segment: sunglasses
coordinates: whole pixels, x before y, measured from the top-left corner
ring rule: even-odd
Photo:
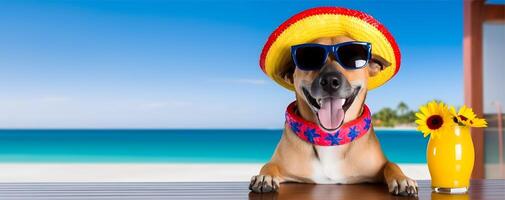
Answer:
[[[291,55],[294,63],[299,69],[309,71],[316,70],[320,70],[325,64],[330,51],[336,60],[343,68],[351,70],[359,69],[365,66],[371,58],[371,44],[367,42],[350,41],[352,42],[348,42],[332,45],[325,45],[313,43],[309,43],[297,45],[291,47]]]

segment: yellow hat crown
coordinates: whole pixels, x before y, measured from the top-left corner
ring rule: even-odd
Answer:
[[[372,52],[392,64],[369,79],[367,88],[370,90],[379,87],[389,80],[399,71],[401,58],[399,48],[390,32],[379,22],[371,16],[365,13],[355,10],[338,7],[318,7],[303,11],[293,16],[280,25],[269,37],[263,48],[260,58],[260,67],[268,76],[279,84],[288,89],[293,90],[293,85],[279,75],[290,60],[290,47],[297,44],[306,43],[322,37],[332,37],[340,35],[344,35],[359,41],[366,41],[372,44]]]

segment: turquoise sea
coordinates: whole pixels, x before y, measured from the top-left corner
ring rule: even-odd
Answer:
[[[0,162],[77,162],[81,163],[98,162],[119,162],[123,163],[142,162],[151,163],[155,162],[214,163],[237,163],[264,162],[268,161],[280,138],[282,130],[204,130],[110,130],[0,130]],[[425,163],[425,152],[427,141],[418,131],[378,130],[376,132],[387,157],[394,162],[403,163]]]

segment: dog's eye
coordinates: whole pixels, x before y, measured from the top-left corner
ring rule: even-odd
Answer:
[[[378,59],[373,58],[372,57],[371,62],[377,64],[379,66],[380,70],[383,70],[385,67],[385,63],[382,62]]]

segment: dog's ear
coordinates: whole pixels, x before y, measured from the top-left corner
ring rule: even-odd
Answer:
[[[372,77],[376,75],[381,71],[387,67],[388,67],[392,64],[390,63],[381,57],[376,55],[372,55],[372,57],[369,63],[368,69],[369,73],[369,76]]]
[[[290,58],[289,62],[288,62],[280,73],[279,75],[287,82],[294,84],[294,80],[293,75],[295,70],[295,66],[293,61]]]

